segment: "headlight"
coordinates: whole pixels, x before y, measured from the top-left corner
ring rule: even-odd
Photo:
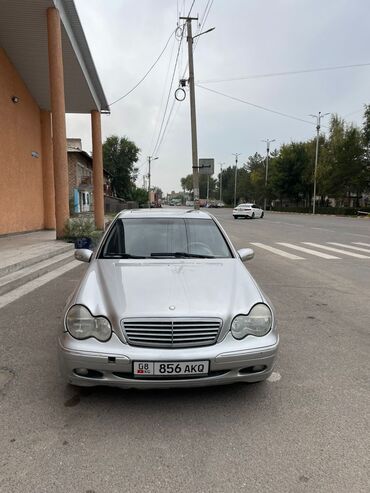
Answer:
[[[268,306],[262,303],[258,303],[250,311],[248,315],[239,315],[234,318],[231,327],[231,331],[234,338],[238,339],[242,339],[248,335],[252,335],[261,337],[267,334],[271,328],[272,322],[272,316],[271,311]]]
[[[69,333],[76,339],[85,339],[91,337],[93,337],[100,341],[105,342],[111,337],[112,330],[109,320],[104,317],[99,316],[97,317],[92,316],[88,309],[81,305],[74,305],[69,310],[66,317],[66,325]]]

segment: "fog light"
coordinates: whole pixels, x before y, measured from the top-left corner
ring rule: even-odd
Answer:
[[[263,371],[266,367],[263,365],[256,365],[254,366],[253,367],[253,372],[259,372]]]
[[[85,368],[77,368],[76,370],[75,368],[75,373],[80,376],[87,376],[89,372],[89,370]]]

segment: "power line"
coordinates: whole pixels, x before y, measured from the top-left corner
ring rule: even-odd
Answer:
[[[228,95],[224,93],[219,92],[200,85],[196,83],[197,87],[198,87],[210,92],[217,94],[232,100],[240,102],[259,109],[285,117],[306,123],[307,123],[311,125],[314,123],[311,121],[305,120],[301,118],[281,112],[259,105],[249,102],[233,96]]]
[[[201,31],[206,21],[214,0],[208,0],[203,14],[201,23],[198,26],[195,36],[197,36],[194,46],[194,51],[193,49],[194,52],[196,48],[200,38],[199,34]],[[184,78],[188,67],[188,60],[187,62],[184,69],[182,78]],[[208,8],[208,13],[207,11]]]
[[[196,34],[199,34],[203,28],[205,24],[208,17],[210,11],[212,7],[213,3],[214,0],[208,0],[201,23],[200,22],[200,26]],[[195,40],[194,51],[199,41],[199,37]],[[208,12],[207,10],[208,8]]]
[[[166,103],[164,112],[159,131],[157,140],[152,153],[150,154],[154,156],[155,156],[160,138],[163,126],[167,111],[169,101],[172,90],[173,83],[176,72],[176,69],[179,57],[181,45],[183,40],[183,36],[182,34],[179,44],[176,56],[175,63],[173,71],[170,85]]]
[[[189,11],[187,15],[187,17],[189,17],[193,8],[195,1],[196,0],[193,0]]]
[[[329,71],[345,69],[360,67],[365,67],[370,66],[370,61],[369,63],[355,64],[335,66],[317,68],[313,68],[300,70],[279,72],[262,74],[257,74],[232,78],[222,79],[215,79],[197,81],[200,83],[205,84],[236,81],[271,77],[291,75],[306,73],[309,73],[325,71]]]
[[[180,105],[179,104],[176,106],[176,110],[172,118],[172,114],[175,106],[176,101],[174,100],[171,106],[166,122],[165,126],[157,146],[155,150],[155,154],[158,154],[159,150],[161,146],[167,131],[170,125],[174,120]],[[208,0],[202,16],[202,20],[198,26],[196,33],[196,35],[200,33],[206,21],[212,6],[214,0]],[[182,78],[184,78],[188,66],[188,62],[185,67]],[[199,39],[197,38],[194,46],[194,50],[195,50],[197,43]],[[193,2],[188,15],[188,17],[194,4]]]
[[[163,49],[155,61],[148,70],[142,78],[126,93],[108,105],[111,106],[118,102],[126,97],[136,89],[146,78],[152,70],[156,65],[164,53],[171,39],[175,32],[176,31],[172,31]]]
[[[162,112],[165,95],[166,92],[167,82],[169,79],[170,70],[172,63],[175,45],[176,43],[176,39],[174,36],[174,42],[172,46],[171,52],[168,63],[166,74],[164,81],[162,93],[160,103],[158,110],[156,114],[155,122],[150,143],[150,149],[152,149],[156,132],[157,126],[158,122],[159,124],[159,119]]]

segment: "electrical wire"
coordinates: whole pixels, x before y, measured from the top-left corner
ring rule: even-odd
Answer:
[[[135,90],[146,78],[156,65],[166,50],[169,43],[171,39],[175,32],[176,31],[172,31],[163,49],[155,61],[148,70],[142,78],[126,93],[108,105],[111,106],[115,104],[125,98]]]
[[[195,1],[196,0],[193,0],[189,11],[187,15],[187,17],[189,17],[193,8]]]
[[[152,153],[150,155],[155,156],[163,127],[164,122],[166,115],[170,97],[171,95],[173,83],[179,58],[180,50],[183,39],[183,35],[179,42],[179,44],[176,56],[175,63],[173,71],[170,85],[164,112],[159,131],[157,140]]]
[[[158,144],[157,151],[155,152],[159,153],[163,140],[168,128],[169,128],[169,123],[171,119],[176,102],[179,103],[174,97],[174,99],[170,109],[166,123],[160,140]],[[174,114],[171,123],[174,119],[176,114],[176,111]],[[178,104],[177,103],[176,109],[178,109],[180,105]]]
[[[165,125],[164,124],[162,135],[159,134],[155,150],[152,155],[158,154],[168,129],[169,129],[170,125],[174,120],[180,105],[177,104],[175,113],[173,113],[175,106],[176,100],[174,99],[169,112],[167,118]],[[208,0],[203,14],[202,16],[202,20],[199,24],[195,35],[199,34],[205,24],[214,0]],[[184,78],[186,71],[188,67],[188,61],[184,70],[182,78]],[[190,8],[188,16],[189,16],[194,4],[194,0]],[[194,46],[194,50],[199,39],[198,37]],[[172,114],[173,114],[173,117],[171,120]]]
[[[166,91],[167,83],[169,79],[170,70],[172,63],[175,45],[176,45],[176,38],[174,38],[174,43],[172,46],[171,53],[169,58],[168,65],[165,78],[164,77],[164,81],[163,88],[160,103],[156,116],[155,120],[155,124],[153,130],[149,148],[152,149],[154,142],[155,135],[160,116],[162,112],[163,105]]]
[[[197,33],[195,34],[199,34],[202,30],[205,24],[208,17],[210,11],[212,7],[213,3],[214,0],[208,0],[204,13],[202,21],[201,21],[199,29]],[[194,49],[195,50],[200,38],[201,37],[197,37],[195,42]],[[208,7],[208,12],[207,10]]]
[[[355,64],[334,66],[317,68],[306,69],[300,70],[279,72],[262,74],[257,74],[246,76],[232,78],[222,79],[214,79],[197,81],[197,83],[206,84],[237,81],[244,80],[263,78],[273,77],[280,76],[293,75],[305,73],[311,73],[316,72],[337,70],[353,68],[364,67],[370,66],[370,63],[364,63],[360,64]]]
[[[220,95],[227,98],[256,108],[288,118],[303,122],[312,125],[316,125],[314,122],[310,121],[291,115],[281,112],[259,105],[246,101],[236,97],[231,96],[221,92],[213,90],[198,84],[196,84],[196,86],[207,91]]]

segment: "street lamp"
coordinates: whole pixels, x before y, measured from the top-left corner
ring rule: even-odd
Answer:
[[[234,207],[236,207],[236,193],[237,175],[237,170],[238,156],[242,154],[240,153],[232,153],[235,157],[235,166],[234,183]]]
[[[321,119],[325,116],[329,115],[331,113],[327,113],[323,114],[319,111],[317,115],[310,114],[311,117],[316,118],[316,124],[317,122],[316,128],[317,132],[316,141],[315,165],[314,172],[314,179],[313,200],[313,208],[312,212],[314,216],[316,209],[316,192],[317,172],[318,162],[319,140],[319,136],[321,124]]]
[[[189,74],[188,81],[190,96],[190,106],[191,128],[192,152],[193,185],[194,201],[194,208],[199,210],[199,170],[198,153],[197,134],[196,115],[195,92],[194,72],[193,53],[193,47],[194,39],[202,35],[212,31],[216,28],[211,28],[194,36],[192,34],[192,21],[194,20],[198,21],[198,18],[188,17],[180,17],[180,19],[186,21],[187,29],[188,56]]]
[[[267,191],[268,173],[269,159],[270,143],[275,142],[276,139],[271,139],[273,140],[267,139],[265,140],[263,140],[261,141],[266,143],[267,152],[266,150],[266,155],[265,174],[265,185],[264,204],[264,210],[266,210],[267,202]]]

